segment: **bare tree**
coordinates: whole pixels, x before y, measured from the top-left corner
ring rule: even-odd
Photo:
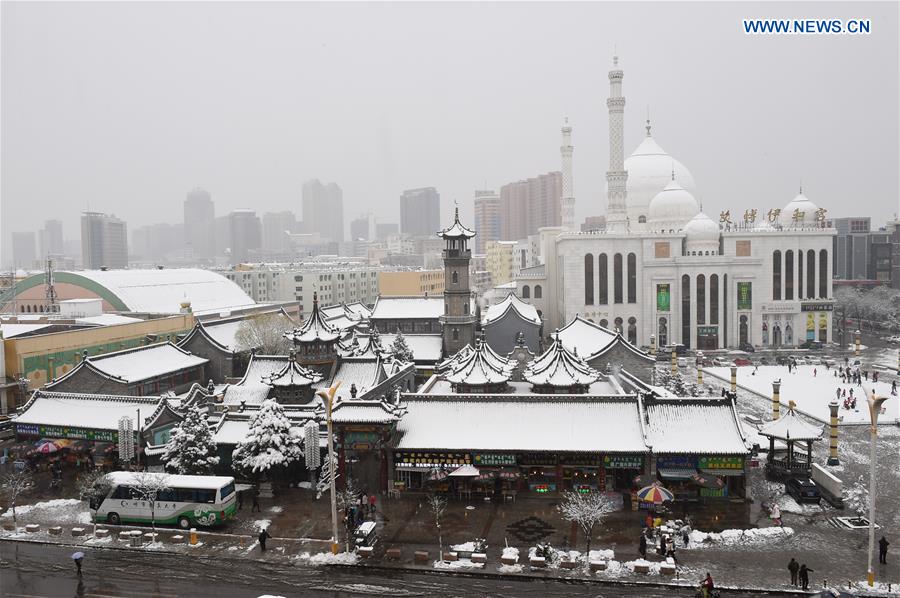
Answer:
[[[338,492],[336,498],[338,507],[345,512],[349,512],[348,509],[352,506],[358,503],[361,492],[357,483],[354,479],[348,477],[345,482],[344,489]],[[346,527],[346,550],[350,553],[351,537],[352,533],[351,528],[351,523],[348,519]]]
[[[20,471],[13,471],[4,475],[0,480],[0,492],[7,503],[7,507],[11,509],[13,514],[14,528],[18,531],[16,508],[18,500],[21,495],[26,493],[34,487],[34,482],[32,474],[25,469]]]
[[[443,563],[443,553],[441,527],[441,521],[447,505],[447,500],[436,494],[428,496],[427,503],[433,514],[435,519],[435,523],[438,535],[439,545],[439,560]]]
[[[596,526],[604,521],[608,515],[616,510],[615,504],[608,496],[599,492],[581,493],[568,491],[563,493],[563,497],[557,508],[560,512],[563,519],[577,523],[582,529],[586,535],[585,569],[589,568],[590,556],[590,551],[593,532]]]
[[[285,337],[285,333],[290,332],[293,328],[292,321],[280,314],[259,314],[248,317],[241,322],[235,335],[235,340],[239,350],[244,351],[255,349],[263,354],[272,355],[281,355],[287,353],[291,345],[290,341]]]
[[[78,490],[80,499],[88,501],[89,508],[93,513],[93,535],[96,536],[97,526],[97,513],[104,499],[109,493],[113,485],[108,475],[99,469],[94,469],[90,471],[80,474],[78,480]]]
[[[143,471],[132,473],[134,483],[133,490],[138,496],[139,500],[148,501],[151,515],[151,524],[155,540],[156,535],[155,520],[155,511],[158,495],[169,490],[169,476],[165,474]]]

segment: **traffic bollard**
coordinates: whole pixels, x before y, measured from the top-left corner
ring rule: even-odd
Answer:
[[[191,528],[190,531],[190,544],[192,545],[196,545],[198,541],[197,536],[197,532],[196,528]]]

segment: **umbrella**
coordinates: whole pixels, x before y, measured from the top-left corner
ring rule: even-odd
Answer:
[[[461,466],[449,474],[449,477],[475,477],[479,476],[480,472],[477,467],[468,464],[466,464]]]
[[[442,469],[434,468],[429,471],[428,479],[431,481],[439,481],[445,479],[448,475],[446,471]]]
[[[59,447],[55,443],[47,441],[40,444],[35,450],[36,452],[44,454],[54,453],[58,451]]]
[[[84,555],[85,556],[83,552],[79,551],[71,554],[71,558],[74,560],[78,560],[83,559]]]
[[[658,483],[658,479],[655,475],[647,474],[639,474],[633,479],[633,483],[635,486],[642,487],[650,486]]]
[[[643,488],[637,492],[637,496],[640,501],[656,504],[660,504],[667,501],[671,501],[675,498],[672,493],[658,484],[653,484]]]
[[[719,477],[700,473],[696,473],[691,476],[692,481],[703,488],[720,489],[724,487],[724,481]]]

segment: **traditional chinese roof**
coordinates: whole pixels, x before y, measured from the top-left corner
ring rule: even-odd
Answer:
[[[485,314],[482,319],[482,324],[487,325],[502,319],[509,312],[513,312],[521,319],[536,325],[540,325],[541,319],[534,306],[524,302],[511,292],[507,296],[504,300],[497,304],[490,306],[485,310]]]
[[[400,421],[405,412],[405,408],[386,400],[375,399],[371,400],[363,400],[347,398],[343,398],[332,407],[332,422],[347,424],[351,423],[370,424],[389,424]]]
[[[461,349],[451,356],[442,361],[435,366],[435,371],[440,372],[450,370],[452,371],[456,366],[467,358],[474,350],[473,346],[467,344],[461,348]]]
[[[309,317],[300,328],[291,333],[290,336],[295,342],[305,343],[320,342],[333,342],[338,340],[340,336],[340,330],[330,324],[323,315],[318,305],[317,293],[314,294],[313,310]]]
[[[458,206],[455,210],[455,214],[454,223],[449,227],[438,232],[437,235],[445,239],[458,238],[468,239],[475,236],[476,232],[463,226],[459,221]]]
[[[374,320],[396,320],[425,319],[436,320],[444,314],[444,299],[440,294],[433,296],[379,296],[376,300],[370,318]]]
[[[17,426],[27,424],[33,425],[74,427],[86,429],[118,430],[118,420],[124,416],[135,420],[139,409],[142,413],[142,419],[153,414],[165,399],[158,396],[137,397],[127,396],[69,393],[38,390],[34,392],[31,398],[14,421]]]
[[[739,420],[732,399],[710,398],[688,398],[666,399],[647,398],[645,402],[647,441],[655,453],[674,454],[734,454],[746,454],[748,449],[742,426]]]
[[[555,339],[550,348],[543,354],[531,362],[526,368],[523,376],[526,381],[537,386],[549,386],[559,388],[578,386],[587,386],[596,381],[600,378],[600,373],[592,368],[574,352],[569,351],[564,345]]]
[[[514,366],[508,359],[497,354],[482,340],[477,340],[475,351],[470,351],[467,355],[455,364],[451,371],[444,375],[445,379],[456,385],[475,386],[503,384],[508,382]]]
[[[802,421],[797,415],[793,408],[789,408],[786,413],[776,420],[767,423],[761,426],[759,430],[759,435],[771,438],[775,438],[781,440],[793,440],[797,441],[818,440],[823,436],[823,429],[821,425],[812,425]]]
[[[556,331],[556,337],[569,351],[576,351],[587,359],[603,351],[615,341],[617,334],[576,314],[574,319],[560,329]]]
[[[299,364],[296,359],[296,356],[292,350],[290,357],[284,367],[276,373],[271,374],[262,378],[262,382],[269,386],[275,387],[308,386],[322,380],[323,376],[317,372],[306,368]]]

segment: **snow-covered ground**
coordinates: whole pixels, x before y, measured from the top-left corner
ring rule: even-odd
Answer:
[[[305,552],[296,556],[295,559],[311,565],[354,565],[358,562],[360,557],[355,553],[342,552],[335,555],[329,552],[325,552],[312,554]]]
[[[20,526],[28,523],[30,518],[53,521],[55,525],[78,524],[91,524],[91,517],[85,503],[77,499],[55,499],[31,504],[16,506],[16,515]],[[0,516],[11,521],[13,517],[13,509],[9,509]]]
[[[823,365],[800,365],[789,374],[786,366],[760,366],[756,368],[751,366],[739,367],[737,373],[737,382],[739,386],[771,400],[773,381],[781,379],[780,398],[783,410],[792,399],[796,404],[796,410],[825,423],[830,420],[829,402],[836,397],[836,388],[849,389],[854,388],[854,395],[858,396],[856,410],[839,409],[839,415],[842,423],[865,423],[869,421],[868,409],[864,397],[874,389],[879,396],[887,396],[891,398],[884,405],[885,412],[879,417],[879,423],[887,423],[900,421],[900,398],[890,396],[891,388],[891,376],[885,376],[886,382],[873,383],[864,379],[861,386],[842,383],[840,378],[834,376],[834,367],[827,371]],[[730,381],[730,367],[709,367],[704,371],[725,381]]]

